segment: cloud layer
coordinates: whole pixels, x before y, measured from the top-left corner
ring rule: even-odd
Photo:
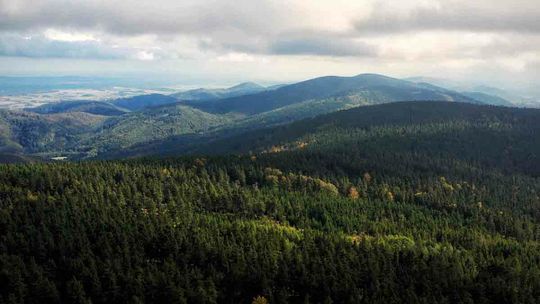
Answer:
[[[224,62],[243,62],[247,74],[269,63],[274,68],[288,66],[282,72],[286,74],[303,75],[296,70],[304,68],[306,77],[324,70],[326,74],[348,73],[355,68],[360,72],[367,70],[405,75],[433,73],[452,73],[471,76],[479,74],[488,66],[503,73],[519,74],[522,81],[538,81],[537,69],[531,69],[540,55],[540,8],[536,0],[478,0],[474,1],[458,0],[348,0],[294,1],[278,0],[196,1],[192,0],[118,1],[84,0],[0,0],[0,57],[65,58],[158,61],[177,62],[177,68],[189,66],[203,69],[220,68]],[[243,72],[234,66],[234,73]]]
[[[485,32],[504,33],[510,32],[521,33],[540,33],[540,24],[538,20],[540,13],[540,7],[536,1],[517,0],[513,1],[463,1],[450,0],[446,1],[436,1],[425,3],[419,2],[415,5],[405,6],[402,10],[394,9],[386,2],[381,2],[369,17],[356,21],[355,28],[362,33],[398,33],[416,31],[432,31],[436,30],[443,31]]]

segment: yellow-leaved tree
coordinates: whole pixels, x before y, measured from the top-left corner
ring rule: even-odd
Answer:
[[[267,304],[269,303],[267,299],[265,297],[261,296],[258,296],[253,299],[252,304]]]

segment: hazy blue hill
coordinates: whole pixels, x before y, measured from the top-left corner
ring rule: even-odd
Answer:
[[[462,94],[486,104],[496,105],[501,106],[515,106],[513,103],[501,97],[484,93],[480,92],[462,92]]]
[[[277,89],[256,94],[242,96],[203,103],[191,103],[196,107],[209,112],[222,113],[234,112],[249,115],[273,110],[293,104],[310,100],[323,99],[347,96],[355,96],[359,98],[368,99],[371,104],[377,103],[412,100],[436,100],[445,101],[478,102],[470,98],[455,92],[439,88],[434,88],[411,82],[374,74],[362,74],[354,77],[342,77],[330,76],[317,78],[281,87]]]
[[[208,100],[219,99],[220,97],[218,93],[211,89],[197,88],[199,89],[195,89],[183,92],[177,93],[170,95],[175,97],[179,100]]]
[[[475,84],[467,82],[454,81],[440,78],[422,77],[413,77],[405,79],[413,82],[422,83],[441,87],[458,92],[464,95],[477,100],[483,103],[495,105],[514,106],[535,107],[539,106],[534,101],[523,96],[515,92],[509,92],[501,88]]]
[[[277,89],[285,86],[289,84],[274,84],[276,85],[271,85],[267,87],[266,86],[267,90],[275,90]]]
[[[431,89],[442,92],[453,92],[469,98],[475,101],[470,103],[476,103],[492,105],[501,106],[514,106],[512,102],[498,95],[485,93],[480,91],[464,91],[450,90],[430,83],[424,82],[418,82],[418,84],[426,88]]]
[[[67,101],[47,104],[34,108],[25,109],[28,111],[43,114],[65,113],[68,112],[82,112],[99,115],[108,116],[115,116],[124,114],[130,111],[125,109],[124,109],[108,102],[94,101]]]
[[[231,87],[226,90],[230,92],[231,93],[251,93],[258,92],[262,91],[266,89],[265,87],[253,82],[245,82]]]
[[[141,95],[128,98],[117,99],[111,102],[113,104],[119,107],[131,110],[132,111],[136,111],[145,108],[175,103],[179,101],[175,97],[166,95],[158,94],[149,94],[145,95]]]
[[[234,86],[229,88],[221,89],[206,89],[202,88],[176,93],[171,95],[181,100],[198,101],[204,101],[225,98],[240,96],[242,95],[258,93],[266,90],[266,88],[262,86],[252,82],[246,82]]]

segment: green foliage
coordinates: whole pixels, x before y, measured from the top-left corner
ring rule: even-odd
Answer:
[[[77,149],[81,150],[94,150],[94,153],[102,153],[106,155],[108,151],[127,148],[136,144],[152,142],[176,135],[198,133],[226,123],[230,120],[227,117],[214,115],[197,110],[189,107],[177,104],[170,106],[158,107],[145,110],[141,112],[134,112],[109,119],[102,124],[93,132],[83,137],[77,145]]]
[[[260,138],[257,132],[230,141],[231,146],[241,142],[257,154],[71,163],[0,165],[0,303],[251,303],[256,300],[277,303],[535,303],[540,302],[540,202],[539,146],[537,111],[445,103],[416,102],[358,108],[273,129]]]
[[[77,143],[79,136],[91,131],[93,127],[105,120],[105,117],[86,113],[63,113],[59,114],[43,115],[27,112],[4,111],[0,110],[0,152],[11,153],[36,153],[46,151],[63,151],[67,148]]]
[[[238,136],[212,142],[209,146],[201,145],[194,150],[201,153],[261,152],[272,152],[272,147],[279,147],[279,151],[298,151],[302,154],[307,152],[333,156],[339,154],[343,156],[342,167],[351,167],[364,163],[367,170],[359,173],[367,172],[375,166],[397,165],[403,168],[398,172],[425,171],[433,171],[431,162],[441,162],[437,170],[447,171],[453,167],[457,161],[464,162],[467,167],[489,166],[512,170],[517,169],[538,175],[540,171],[535,155],[540,155],[540,137],[534,135],[540,133],[540,111],[533,109],[523,109],[473,105],[464,103],[428,102],[404,102],[356,108],[296,122],[283,126],[259,130]],[[415,168],[410,168],[413,159]],[[301,150],[298,143],[304,143]]]
[[[272,303],[317,302],[321,299],[335,303],[443,302],[535,302],[540,299],[539,234],[538,210],[540,189],[538,179],[518,172],[501,176],[497,169],[459,169],[442,177],[436,172],[411,171],[390,173],[388,168],[402,169],[395,164],[373,168],[368,175],[352,166],[349,172],[338,164],[332,174],[326,169],[330,161],[337,165],[343,155],[284,152],[249,157],[187,158],[183,159],[17,165],[0,165],[0,220],[2,245],[0,254],[0,300],[16,302],[109,302],[250,303],[262,295]],[[359,197],[350,197],[350,187],[355,187]]]

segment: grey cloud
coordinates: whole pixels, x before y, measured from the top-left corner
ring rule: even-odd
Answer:
[[[76,42],[56,41],[49,40],[42,36],[25,37],[15,34],[2,34],[0,37],[0,56],[24,57],[37,58],[84,58],[107,59],[114,59],[125,58],[129,56],[129,52],[124,49],[117,49],[105,46],[95,41],[80,41]]]
[[[211,1],[181,0],[157,0],[151,1],[133,0],[111,1],[89,0],[0,0],[0,30],[25,30],[46,27],[63,27],[78,29],[99,29],[110,33],[130,35],[150,33],[157,34],[197,34],[220,33],[227,31],[237,31],[253,34],[275,34],[297,27],[301,12],[292,10],[286,1],[259,0]],[[378,33],[420,30],[452,30],[540,32],[540,7],[536,0],[522,0],[504,1],[482,0],[469,1],[463,0],[431,0],[435,5],[427,7],[416,4],[407,13],[396,13],[402,7],[408,5],[394,0],[383,0],[374,2],[373,13],[370,17],[356,22],[356,30],[366,33]]]
[[[298,13],[289,8],[286,1],[282,2],[266,0],[260,1],[245,0],[229,1],[195,1],[157,0],[151,3],[147,1],[112,1],[106,2],[94,0],[78,1],[56,0],[45,0],[37,2],[32,0],[0,0],[0,29],[15,31],[30,31],[46,28],[57,28],[77,30],[95,30],[115,35],[129,35],[152,34],[162,37],[181,35],[194,37],[200,41],[199,46],[202,50],[210,50],[224,52],[238,52],[254,54],[287,55],[360,56],[373,56],[377,53],[374,47],[367,44],[344,39],[339,34],[308,32],[312,29],[302,29],[298,22]],[[298,33],[302,30],[308,33]]]
[[[269,51],[273,54],[284,55],[299,55],[303,54],[312,55],[335,56],[354,56],[371,57],[377,55],[377,48],[369,44],[352,40],[339,39],[309,38],[302,38],[298,39],[279,39],[271,44]]]
[[[200,40],[198,45],[201,50],[209,51],[228,52],[235,52],[257,54],[263,54],[267,53],[268,43],[267,38],[262,39],[257,39],[253,40],[247,39],[239,39],[231,41],[228,39],[215,39],[210,41],[206,40]]]
[[[412,9],[406,10],[393,9],[408,5],[394,0],[380,0],[372,3],[387,3],[386,7],[375,4],[372,15],[355,23],[354,30],[324,31],[325,21],[305,24],[301,22],[304,12],[292,9],[285,1],[263,0],[208,1],[188,0],[156,0],[152,1],[134,0],[111,1],[89,0],[0,0],[0,32],[35,33],[47,28],[66,30],[96,32],[117,41],[121,46],[123,38],[145,34],[153,34],[158,47],[163,46],[166,53],[181,52],[182,46],[171,42],[178,37],[186,38],[193,42],[199,41],[198,49],[194,46],[195,51],[230,52],[275,55],[305,55],[347,57],[377,57],[385,45],[376,46],[376,40],[369,40],[375,36],[389,34],[406,34],[410,31],[435,30],[474,31],[535,35],[540,33],[540,9],[535,4],[538,0],[495,1],[491,0],[431,0],[435,5],[428,7],[413,3]],[[39,57],[109,57],[126,57],[133,50],[119,51],[93,42],[75,43],[52,41],[8,41],[4,39],[0,47],[1,55]],[[502,42],[497,50],[481,49],[481,45],[464,50],[456,55],[464,58],[497,53],[516,54],[525,48],[514,48],[512,44],[514,37]],[[162,57],[173,56],[163,53]]]
[[[214,1],[210,2],[194,1],[161,0],[151,1],[110,1],[106,2],[95,0],[74,1],[62,0],[0,0],[0,30],[26,30],[47,27],[57,27],[88,30],[96,29],[105,31],[109,33],[126,35],[147,34],[193,34],[236,29],[244,31],[267,31],[271,29],[271,24],[287,23],[288,18],[285,10],[281,10],[269,1],[251,1],[247,0],[229,1]],[[265,18],[260,18],[263,13]]]
[[[498,6],[496,1],[474,1],[466,2],[446,1],[440,2],[440,7],[417,7],[406,13],[395,13],[387,9],[375,9],[372,15],[355,23],[356,30],[361,33],[367,33],[378,34],[425,30],[440,30],[486,32],[509,32],[532,33],[540,33],[540,9],[536,7],[522,6],[509,0],[503,5]],[[536,1],[526,1],[532,4]]]
[[[379,50],[377,46],[360,40],[353,36],[339,32],[319,31],[314,31],[310,29],[297,29],[293,31],[281,32],[275,35],[259,36],[251,36],[229,37],[223,40],[221,36],[209,41],[204,39],[199,43],[199,47],[204,50],[208,50],[220,52],[236,52],[252,54],[275,55],[309,55],[339,57],[373,57],[378,56]]]
[[[483,58],[501,56],[517,56],[521,54],[528,53],[540,53],[540,36],[520,35],[521,36],[505,37],[500,37],[483,46],[478,48],[478,54]]]

